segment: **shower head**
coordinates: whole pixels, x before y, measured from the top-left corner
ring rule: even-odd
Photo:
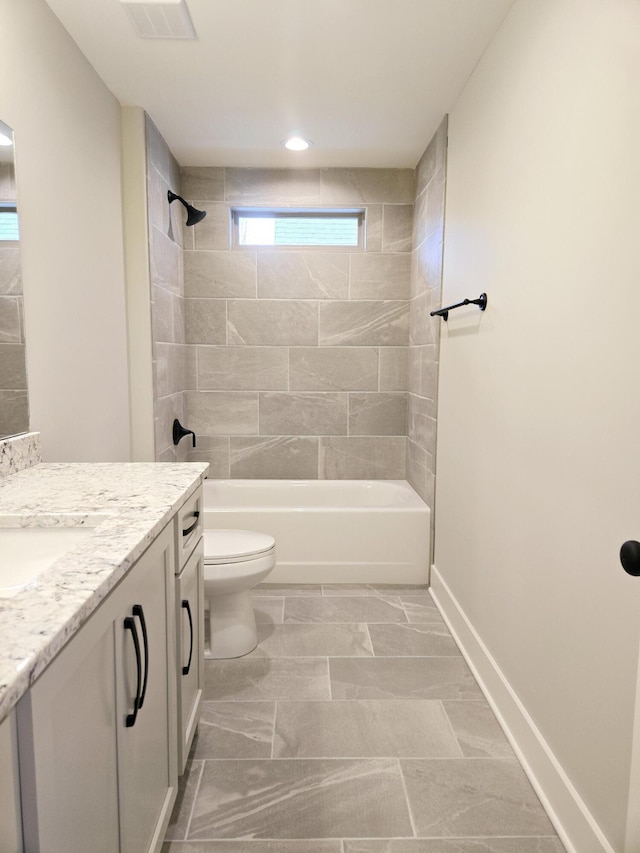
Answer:
[[[192,226],[203,220],[207,216],[206,211],[198,210],[188,203],[180,196],[174,193],[170,190],[168,190],[168,200],[170,205],[174,200],[179,200],[183,204],[187,211],[188,215],[186,223],[187,226]]]

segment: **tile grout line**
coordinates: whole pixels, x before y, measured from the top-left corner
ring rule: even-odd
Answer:
[[[277,698],[274,702],[274,707],[272,727],[271,747],[270,754],[269,758],[273,761],[275,757],[274,754],[275,738],[276,724],[276,720],[278,708],[278,701]]]
[[[410,822],[414,838],[418,838],[415,826],[413,813],[412,811],[406,786],[406,781],[404,776],[400,759],[396,759],[398,767],[404,795]]]
[[[205,762],[204,758],[201,762],[201,766],[196,785],[192,804],[189,813],[184,841],[187,841],[189,837],[193,815],[200,790],[201,783],[204,772]]]

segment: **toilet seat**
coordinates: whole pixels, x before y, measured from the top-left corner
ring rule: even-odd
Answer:
[[[268,556],[275,551],[275,539],[270,535],[253,531],[217,529],[204,531],[204,565],[215,565],[244,562]]]

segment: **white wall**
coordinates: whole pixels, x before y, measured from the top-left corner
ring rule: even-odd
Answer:
[[[438,437],[434,590],[544,791],[577,852],[636,850],[635,842],[625,841],[640,623],[640,580],[624,575],[617,558],[623,540],[640,537],[640,366],[640,3],[629,0],[518,0],[450,113],[443,304],[488,292],[487,313],[470,308],[452,314],[442,333]]]
[[[129,459],[129,415],[120,166],[120,107],[43,0],[0,0],[0,116],[15,130],[19,211],[21,224],[31,429],[40,430],[45,461],[120,461]]]

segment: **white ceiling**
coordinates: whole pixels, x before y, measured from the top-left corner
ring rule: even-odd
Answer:
[[[514,0],[186,0],[197,35],[197,40],[144,40],[137,37],[119,0],[46,0],[101,77],[122,104],[144,107],[182,165],[413,167],[511,7]],[[303,154],[285,151],[279,141],[293,133],[313,139],[313,147]]]

